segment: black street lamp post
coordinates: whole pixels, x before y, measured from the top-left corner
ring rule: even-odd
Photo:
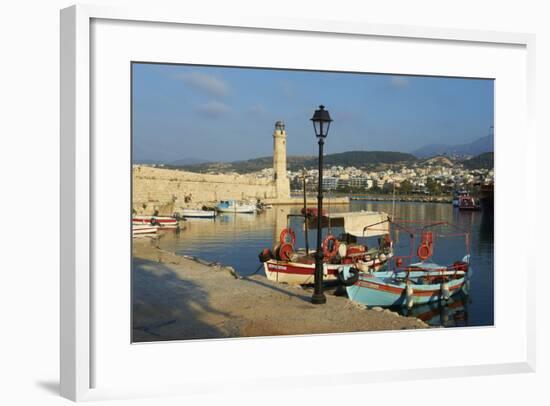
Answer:
[[[322,216],[323,194],[323,152],[324,140],[328,134],[329,127],[332,120],[328,112],[323,105],[320,105],[318,110],[315,111],[313,117],[311,118],[318,141],[319,149],[318,172],[318,196],[317,219],[317,245],[315,257],[314,293],[312,299],[312,304],[322,304],[326,303],[326,298],[323,292],[323,262],[322,239]]]

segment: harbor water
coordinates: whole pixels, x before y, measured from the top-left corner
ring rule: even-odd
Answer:
[[[455,224],[470,233],[470,260],[472,272],[469,294],[459,293],[446,303],[418,306],[410,310],[402,308],[394,309],[405,315],[413,315],[434,326],[452,327],[457,326],[483,326],[494,325],[494,302],[493,219],[491,213],[478,211],[474,212],[459,211],[450,204],[410,202],[376,202],[365,200],[353,200],[349,205],[343,205],[324,207],[332,213],[347,211],[382,211],[408,221],[443,221]],[[216,262],[233,267],[240,275],[250,275],[257,271],[263,275],[263,269],[259,269],[258,253],[265,248],[272,248],[274,241],[279,241],[280,230],[290,225],[296,232],[296,247],[305,247],[303,219],[298,217],[288,217],[288,214],[297,214],[301,211],[301,206],[275,206],[259,214],[223,214],[214,219],[189,219],[179,233],[163,232],[158,240],[161,248],[183,255],[195,256],[210,262]],[[461,259],[466,253],[465,239],[460,237],[438,238],[435,244],[433,261],[442,264],[448,264]],[[394,239],[394,248],[397,255],[405,255],[409,252],[410,240],[406,233],[399,233]],[[310,250],[316,246],[316,230],[309,230],[308,237]],[[338,236],[343,230],[334,227],[331,233]],[[323,236],[328,232],[324,228]]]

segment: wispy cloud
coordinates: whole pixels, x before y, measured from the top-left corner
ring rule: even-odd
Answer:
[[[194,109],[197,113],[210,118],[217,118],[225,114],[230,110],[228,106],[223,103],[216,101],[211,101],[206,103],[198,105]]]
[[[182,72],[174,75],[174,78],[182,81],[189,86],[197,90],[216,96],[226,96],[230,91],[229,85],[222,79],[213,75],[195,71],[190,72]]]
[[[259,104],[254,104],[256,105],[252,105],[248,110],[249,113],[255,115],[262,115],[266,113],[267,111],[265,107],[263,105]]]
[[[406,87],[409,85],[409,81],[407,77],[403,76],[391,76],[389,81],[391,86],[397,88],[401,88]]]

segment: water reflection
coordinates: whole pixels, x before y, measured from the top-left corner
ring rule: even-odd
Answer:
[[[436,302],[424,305],[416,306],[409,310],[404,308],[392,309],[406,316],[411,316],[419,318],[431,326],[454,327],[463,327],[468,326],[468,296],[461,292],[443,304]]]
[[[424,317],[433,314],[428,320],[435,325],[493,325],[494,278],[493,273],[493,222],[491,217],[481,212],[460,212],[449,204],[406,202],[396,203],[394,208],[391,202],[352,201],[349,206],[345,205],[326,207],[331,213],[362,210],[383,211],[391,215],[393,208],[395,218],[425,221],[446,221],[456,224],[470,233],[472,275],[469,296],[457,299],[443,307],[414,308],[413,312]],[[225,214],[214,219],[196,219],[185,222],[185,227],[179,234],[171,233],[163,234],[159,241],[161,247],[180,254],[196,256],[209,261],[216,261],[233,267],[242,275],[252,274],[259,268],[258,253],[264,248],[271,248],[279,238],[281,230],[289,225],[296,231],[297,247],[305,247],[303,219],[298,217],[288,217],[288,214],[299,214],[301,206],[275,206],[261,214]],[[462,258],[465,253],[465,242],[463,238],[441,238],[436,243],[434,258],[435,262],[450,263]],[[410,241],[406,233],[397,233],[394,237],[394,245],[398,255],[409,254]],[[308,235],[310,249],[316,245],[316,230],[309,230]],[[331,232],[337,235],[343,230],[332,228]],[[323,230],[323,236],[327,234],[328,230]]]

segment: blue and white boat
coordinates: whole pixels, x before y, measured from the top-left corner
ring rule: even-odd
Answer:
[[[257,209],[256,206],[257,205],[245,203],[233,200],[224,200],[219,203],[216,208],[218,212],[229,213],[255,213]]]
[[[467,293],[471,271],[470,266],[469,233],[456,225],[446,222],[405,221],[399,222],[392,220],[394,228],[409,235],[410,240],[409,255],[395,256],[385,269],[368,272],[363,272],[355,264],[343,266],[339,269],[338,278],[345,287],[350,300],[369,306],[379,306],[383,307],[404,306],[410,308],[415,305],[425,304],[440,301],[445,301],[461,290]],[[432,258],[434,253],[435,243],[438,238],[464,238],[466,254],[461,261],[456,261],[450,265],[440,265],[434,262]],[[421,261],[413,263],[416,257]]]
[[[471,272],[469,268],[469,255],[449,266],[441,266],[431,262],[413,264],[402,270],[382,271],[367,273],[361,272],[351,266],[345,266],[341,268],[341,278],[344,282],[349,299],[353,301],[364,305],[385,307],[400,306],[410,307],[448,299],[468,285]]]

